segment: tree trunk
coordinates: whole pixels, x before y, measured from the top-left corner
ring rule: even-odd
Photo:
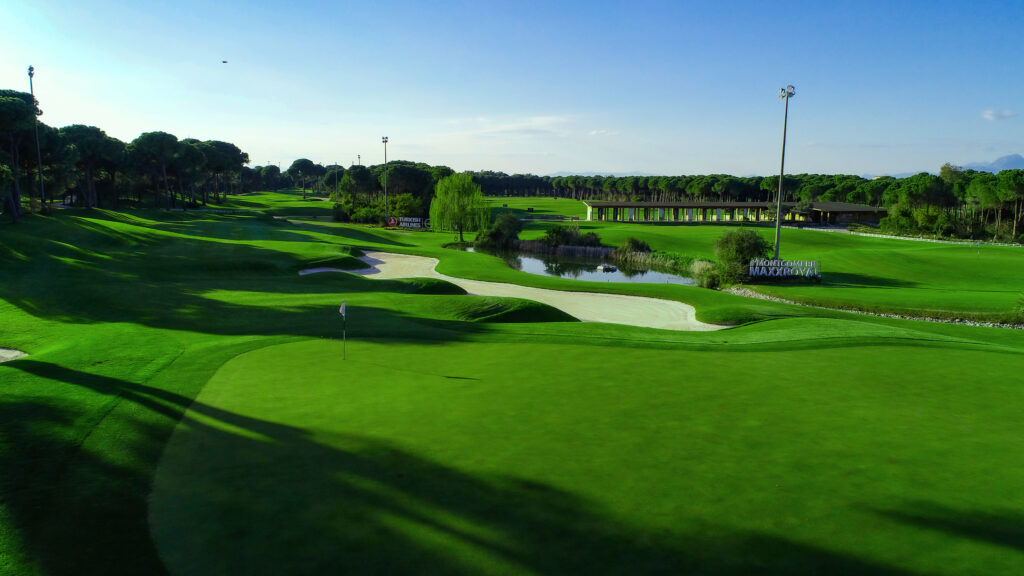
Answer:
[[[93,174],[93,170],[91,165],[86,165],[86,184],[85,188],[86,204],[86,208],[94,208],[96,204],[96,195]]]
[[[20,199],[16,198],[16,192],[13,191],[7,195],[7,208],[10,213],[12,218],[12,222],[17,223],[19,220],[19,209]]]
[[[1021,200],[1016,200],[1014,206],[1014,216],[1012,232],[1012,241],[1016,241],[1017,237],[1018,222],[1020,218]]]
[[[111,180],[111,189],[113,193],[114,209],[116,210],[120,208],[120,199],[116,183],[116,170],[110,170]]]
[[[15,222],[19,220],[22,212],[21,203],[21,194],[18,147],[20,143],[20,138],[16,139],[12,133],[10,136],[12,163],[12,170],[14,179],[12,192],[10,196],[12,203],[12,214]]]

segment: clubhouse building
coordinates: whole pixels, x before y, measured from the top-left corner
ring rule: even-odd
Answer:
[[[587,207],[587,221],[662,223],[758,222],[768,222],[776,204],[765,202],[624,202],[584,201]],[[863,205],[840,202],[815,202],[810,204],[810,209],[805,215],[787,211],[783,221],[816,225],[846,225],[854,223],[877,225],[880,219],[888,214],[886,209]],[[783,210],[792,210],[797,204],[793,202],[783,202]]]

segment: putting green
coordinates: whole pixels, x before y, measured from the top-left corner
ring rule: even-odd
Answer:
[[[1024,572],[1024,552],[1010,543],[1019,537],[1024,481],[1024,424],[1019,417],[1024,388],[989,373],[1022,373],[1024,354],[880,337],[812,352],[778,341],[771,352],[753,344],[720,351],[666,350],[545,343],[463,343],[413,344],[350,342],[345,361],[338,341],[316,340],[272,346],[241,355],[222,367],[203,389],[168,443],[155,478],[150,508],[151,531],[165,564],[173,574],[486,573],[838,573],[1012,574]]]

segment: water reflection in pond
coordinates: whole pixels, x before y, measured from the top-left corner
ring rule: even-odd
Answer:
[[[585,281],[604,282],[653,283],[666,283],[695,286],[695,279],[675,274],[645,269],[634,269],[619,267],[613,271],[604,271],[597,269],[600,265],[607,264],[607,261],[581,259],[577,258],[569,259],[552,255],[536,255],[516,253],[493,254],[502,258],[510,267],[527,273],[573,279]]]

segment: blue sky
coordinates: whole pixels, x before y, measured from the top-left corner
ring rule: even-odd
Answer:
[[[1024,151],[1024,4],[1017,2],[682,2],[487,2],[302,2],[180,1],[170,2],[7,0],[0,5],[0,87],[28,91],[26,66],[36,66],[35,90],[48,125],[89,124],[128,142],[143,132],[161,130],[178,136],[231,141],[249,153],[253,165],[307,158],[323,163],[383,162],[382,136],[389,136],[388,158],[448,165],[455,169],[544,174],[567,172],[766,175],[778,172],[783,114],[778,88],[793,83],[798,94],[790,101],[786,172],[877,174],[934,171],[945,161],[962,164]]]

